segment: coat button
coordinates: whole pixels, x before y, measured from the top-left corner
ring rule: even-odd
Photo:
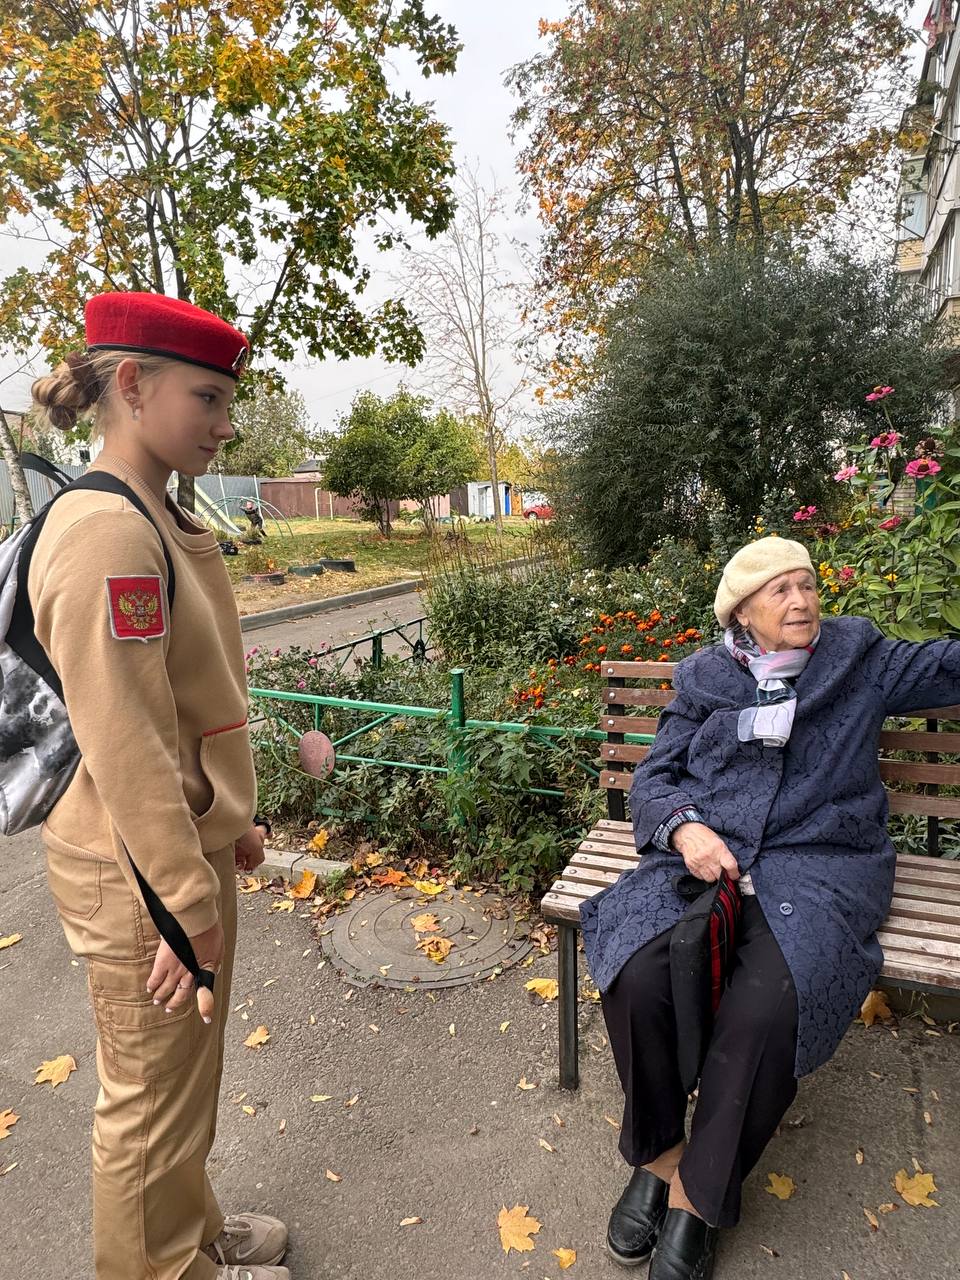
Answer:
[[[793,912],[793,905],[787,901],[780,904],[779,910],[783,916],[790,916]]]

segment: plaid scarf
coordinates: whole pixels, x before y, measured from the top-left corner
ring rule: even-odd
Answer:
[[[762,651],[749,633],[736,620],[724,633],[724,645],[739,664],[749,669],[757,682],[757,705],[741,711],[738,722],[738,737],[740,741],[762,740],[765,746],[783,747],[791,735],[797,702],[796,693],[790,681],[804,670],[820,638],[819,630],[810,645],[803,648],[768,652]]]

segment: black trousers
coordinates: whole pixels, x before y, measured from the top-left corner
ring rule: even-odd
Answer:
[[[684,1191],[708,1224],[725,1227],[735,1225],[739,1218],[742,1182],[756,1163],[798,1091],[794,1068],[797,1027],[797,1000],[792,978],[755,897],[744,895],[742,925],[730,981],[719,1006],[702,1075],[688,1144],[678,1167]],[[634,953],[601,1001],[625,1101],[619,1150],[632,1166],[647,1164],[684,1139],[687,1098],[680,1081],[676,1052],[677,1034],[670,987],[668,931]]]

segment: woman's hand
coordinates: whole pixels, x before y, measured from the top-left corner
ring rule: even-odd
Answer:
[[[253,871],[264,862],[264,844],[267,833],[266,827],[260,826],[252,826],[235,844],[235,859],[237,870],[249,873]]]
[[[672,844],[681,855],[689,871],[698,878],[707,882],[717,881],[725,870],[731,880],[739,880],[740,872],[736,859],[722,839],[710,828],[703,823],[688,822],[681,824],[672,834]]]
[[[193,977],[181,963],[166,942],[161,940],[152,971],[147,982],[147,989],[153,996],[155,1004],[164,1004],[167,1012],[177,1012],[195,993],[199,1012],[205,1023],[211,1023],[215,1008],[215,993],[203,987],[196,991]],[[224,934],[219,920],[215,925],[190,939],[199,967],[217,973],[221,966],[224,948]]]

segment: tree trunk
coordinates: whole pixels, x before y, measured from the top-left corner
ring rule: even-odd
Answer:
[[[195,513],[195,477],[178,472],[177,502],[183,509],[191,513]]]
[[[421,500],[421,512],[425,530],[428,534],[432,535],[435,530],[435,523],[434,516],[431,504],[431,499],[428,497]]]
[[[34,514],[31,497],[20,461],[18,449],[4,412],[0,408],[0,453],[7,466],[16,506],[16,511],[22,523],[26,523]]]
[[[502,535],[504,531],[496,454],[494,426],[492,419],[488,416],[485,421],[485,425],[487,444],[488,460],[492,484],[494,516],[498,533]]]

